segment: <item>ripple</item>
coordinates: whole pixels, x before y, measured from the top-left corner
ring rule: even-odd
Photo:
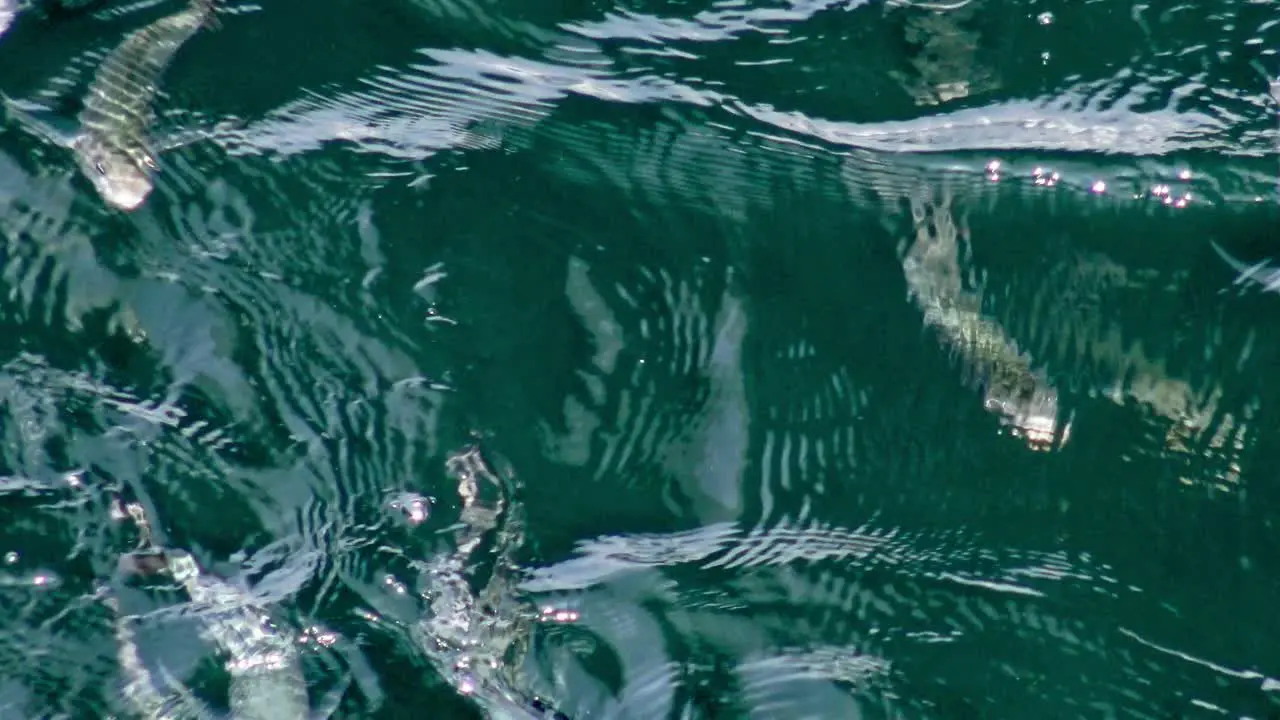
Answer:
[[[892,152],[1023,151],[1027,150],[1113,153],[1127,156],[1162,155],[1196,148],[1238,152],[1234,146],[1226,147],[1218,135],[1228,126],[1214,118],[1170,111],[1135,114],[1128,108],[1107,112],[1054,112],[1051,101],[1013,101],[994,106],[905,121],[861,124],[832,121],[747,105],[739,105],[737,109],[749,117],[778,128],[806,135],[837,145]]]
[[[439,403],[447,386],[430,380],[416,361],[418,342],[392,324],[394,314],[366,312],[386,290],[377,282],[386,262],[376,211],[367,197],[349,196],[346,202],[310,205],[305,201],[291,208],[296,217],[265,212],[258,198],[271,197],[288,208],[287,197],[322,197],[317,192],[345,179],[341,172],[331,177],[250,170],[250,166],[269,167],[263,161],[246,158],[229,165],[241,174],[211,185],[202,203],[185,202],[183,214],[172,221],[200,256],[179,266],[182,257],[169,252],[149,258],[172,257],[166,264],[185,285],[220,288],[219,299],[235,319],[240,346],[235,351],[254,389],[243,394],[277,399],[279,404],[258,410],[314,452],[333,442],[349,463],[406,452],[407,467],[377,471],[378,476],[410,477],[415,440],[433,438],[437,410],[410,410],[420,402]],[[335,252],[351,256],[366,269],[363,276],[332,276],[341,263],[333,263]],[[347,443],[400,443],[396,452],[367,455]],[[294,254],[330,260],[309,266],[285,261]],[[382,422],[406,422],[404,437]],[[318,246],[308,251],[300,243],[304,237]],[[309,231],[295,236],[288,228],[307,227]],[[282,256],[278,243],[288,243],[288,252]],[[346,468],[361,475],[374,469]],[[297,368],[308,368],[305,377],[296,375]],[[328,287],[324,295],[312,288]]]
[[[863,654],[848,646],[831,646],[779,652],[765,657],[744,660],[734,670],[742,689],[742,702],[757,716],[865,716],[876,707],[885,705],[885,698],[867,697],[876,680],[887,673],[888,664],[880,658]]]
[[[935,686],[930,671],[914,664],[932,654],[920,646],[932,642],[967,642],[979,632],[1003,632],[1023,622],[1026,642],[1084,642],[1082,625],[1043,615],[1027,602],[1041,594],[1002,589],[1002,582],[943,574],[929,581],[930,568],[953,569],[966,564],[964,549],[947,536],[907,538],[881,530],[851,532],[833,528],[777,529],[761,535],[736,532],[731,526],[721,525],[683,533],[604,538],[580,546],[579,557],[537,570],[521,587],[534,594],[584,592],[572,603],[580,627],[632,626],[621,616],[628,604],[602,599],[648,595],[645,606],[658,607],[689,644],[729,655],[743,695],[734,697],[753,708],[806,706],[814,702],[826,707],[901,705],[900,711],[922,702],[957,702],[957,691]],[[998,562],[1011,570],[1028,563],[1061,568],[1077,575],[1094,572],[1084,565],[1032,552]],[[754,548],[768,545],[791,550],[742,563]],[[717,582],[714,604],[697,598],[700,586]],[[738,610],[752,608],[751,623],[735,621]],[[615,648],[625,639],[605,637],[602,641]],[[1111,645],[1096,646],[1096,658],[1105,656]],[[785,673],[763,671],[780,664],[790,669]],[[700,568],[696,574],[681,571],[682,563]]]
[[[0,223],[5,242],[4,278],[9,288],[3,313],[11,322],[41,324],[54,328],[68,327],[72,329],[84,326],[85,316],[110,303],[110,293],[118,279],[100,267],[90,244],[88,228],[73,216],[77,197],[70,187],[69,176],[30,176],[15,163],[8,164],[7,182],[13,184],[12,194],[0,195],[3,218]]]
[[[564,412],[570,430],[553,441],[550,451],[567,462],[590,465],[597,480],[625,476],[652,457],[691,499],[704,522],[741,512],[746,469],[760,462],[766,471],[765,487],[780,480],[790,488],[789,470],[798,460],[775,454],[796,442],[807,463],[817,454],[834,464],[851,453],[849,428],[825,416],[827,412],[848,420],[852,400],[847,373],[799,346],[767,361],[772,373],[800,376],[817,366],[832,374],[801,399],[795,398],[796,388],[780,382],[794,406],[768,410],[767,423],[785,423],[799,434],[807,422],[831,435],[799,438],[768,436],[764,458],[754,459],[756,413],[745,404],[752,391],[743,378],[760,360],[747,339],[759,309],[752,294],[770,273],[755,250],[730,242],[720,246],[706,244],[701,257],[675,257],[654,272],[646,269],[612,289],[593,276],[592,263],[583,257],[571,259],[567,281],[570,305],[580,317],[595,349],[595,367],[583,369],[584,391],[566,403]],[[651,220],[666,223],[677,233],[714,221],[731,237],[745,223],[759,224],[776,212],[783,178],[822,194],[832,165],[821,153],[805,154],[804,149],[765,143],[735,143],[714,128],[695,128],[691,123],[665,122],[639,128],[543,125],[529,141],[538,150],[556,149],[557,164],[549,170],[572,183],[608,187],[658,209]],[[660,406],[652,398],[670,396],[677,377],[698,377],[695,408],[679,406],[673,395]],[[660,425],[669,408],[684,417],[679,429]],[[670,286],[665,300],[648,309],[644,298]],[[686,284],[707,289],[682,289],[670,278],[683,276]],[[609,427],[629,423],[626,434]],[[727,255],[732,267],[716,269]],[[698,297],[696,305],[683,298]]]
[[[698,43],[711,43],[732,40],[746,33],[780,34],[789,24],[808,20],[818,13],[834,6],[830,0],[789,2],[786,7],[743,7],[741,3],[731,2],[716,3],[720,7],[695,13],[690,19],[660,16],[622,9],[606,12],[603,20],[565,23],[565,29],[599,40],[636,40],[655,45],[669,45],[668,41],[686,41]]]
[[[663,639],[663,608],[654,606],[654,600],[668,601],[661,587],[635,583],[597,588],[592,592],[575,596],[571,605],[581,618],[573,625],[574,637],[587,640],[592,651],[584,657],[565,646],[543,648],[542,656],[554,660],[557,673],[547,682],[556,696],[565,698],[564,711],[572,717],[598,713],[652,717],[669,715],[680,702],[682,675],[679,661],[673,658],[674,650]]]
[[[587,263],[573,257],[568,274],[569,301],[594,335],[598,364],[583,373],[588,404],[575,403],[564,406],[570,429],[588,436],[559,436],[546,424],[543,433],[552,450],[563,457],[569,447],[580,448],[571,454],[586,463],[581,448],[594,447],[590,463],[594,478],[628,479],[656,469],[675,480],[684,495],[701,508],[699,514],[737,513],[741,503],[738,493],[747,433],[742,383],[741,344],[747,318],[732,295],[722,297],[718,313],[711,315],[707,284],[713,289],[724,282],[695,266],[692,277],[676,279],[666,268],[640,268],[634,285],[614,287],[610,304],[592,284]],[[669,401],[655,402],[654,397],[666,388],[678,393]],[[610,314],[594,321],[602,310]]]
[[[232,153],[265,152],[292,154],[313,150],[329,142],[349,142],[362,151],[399,159],[420,161],[448,148],[472,149],[496,146],[493,128],[532,123],[549,112],[553,101],[564,96],[566,89],[555,79],[580,73],[572,69],[479,51],[423,50],[433,64],[420,63],[361,79],[362,89],[345,91],[329,90],[307,92],[304,97],[280,107],[240,131],[221,133],[220,140]],[[589,73],[580,80],[568,80],[568,86],[587,80]]]
[[[103,617],[87,623],[83,617],[77,623],[55,628],[8,629],[0,639],[0,656],[13,673],[6,678],[6,686],[23,688],[18,694],[24,698],[25,713],[58,713],[52,716],[70,717],[83,714],[98,716],[110,711],[102,699],[106,695],[104,686],[113,673],[113,653],[104,640],[109,637],[107,619]],[[103,638],[98,642],[86,645],[85,636]]]
[[[556,148],[556,164],[548,170],[576,184],[593,185],[604,183],[658,211],[687,213],[696,208],[714,209],[716,223],[742,223],[754,208],[772,206],[776,187],[788,182],[822,193],[826,165],[821,151],[796,145],[731,137],[731,128],[700,124],[698,115],[669,114],[663,121],[647,123],[592,123],[544,122],[530,141],[537,150]]]
[[[550,15],[540,22],[533,16],[546,12],[542,7],[521,7],[506,3],[493,3],[488,0],[411,0],[405,10],[423,18],[430,18],[433,31],[441,33],[455,46],[472,42],[492,48],[497,45],[523,51],[536,51],[570,64],[599,62],[599,47],[576,36]]]
[[[745,529],[731,523],[721,523],[685,532],[601,537],[577,544],[577,557],[531,571],[521,587],[530,592],[561,592],[614,582],[617,578],[649,568],[674,568],[688,564],[703,570],[743,570],[751,568],[837,562],[848,568],[901,568],[929,576],[947,575],[958,581],[986,582],[991,587],[1024,585],[1012,592],[1029,595],[1042,595],[1035,587],[1049,587],[1046,581],[1073,582],[1085,587],[1116,582],[1111,570],[1086,561],[1073,561],[1061,552],[994,550],[963,530],[911,533],[870,523],[852,530],[814,521],[801,525],[784,520],[775,526]],[[716,572],[730,577],[740,574]]]

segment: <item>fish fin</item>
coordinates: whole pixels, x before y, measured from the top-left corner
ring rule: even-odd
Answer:
[[[72,147],[76,134],[75,126],[46,108],[37,104],[13,99],[5,95],[0,95],[3,102],[4,115],[7,122],[12,121],[27,131],[50,143],[65,147]]]
[[[153,154],[160,154],[185,147],[192,144],[216,138],[220,132],[235,129],[243,124],[238,121],[234,120],[218,121],[211,127],[198,127],[177,129],[152,138],[150,147]]]
[[[153,157],[173,150],[177,150],[207,138],[209,133],[199,130],[181,130],[158,137],[152,139],[149,149],[150,153]]]

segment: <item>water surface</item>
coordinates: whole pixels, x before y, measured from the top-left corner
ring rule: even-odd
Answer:
[[[346,682],[335,717],[494,717],[450,663],[495,657],[515,698],[539,698],[570,717],[801,718],[1270,717],[1280,712],[1280,486],[1275,482],[1279,296],[1237,279],[1211,242],[1250,263],[1277,256],[1277,109],[1264,74],[1280,75],[1276,6],[1259,2],[1175,3],[641,2],[614,4],[409,0],[358,2],[229,3],[219,28],[191,39],[164,77],[155,135],[202,131],[161,157],[156,191],[131,214],[106,207],[65,151],[7,121],[0,135],[0,554],[1,715],[53,719],[126,713],[114,621],[101,590],[138,539],[119,504],[143,507],[157,542],[190,550],[208,570],[236,580],[298,636],[313,701]],[[1054,390],[1071,435],[1047,452],[1035,451],[992,411],[907,289],[902,257],[921,238],[953,243],[961,288]],[[126,34],[183,7],[182,2],[0,3],[0,91],[72,119],[95,68]],[[226,674],[214,652],[189,651],[177,628],[150,647],[215,708],[227,705]],[[485,526],[458,492],[477,476],[509,489],[504,521]],[[441,568],[456,568],[472,590],[501,600],[492,616],[464,604],[442,612]],[[446,653],[442,633],[475,643]]]

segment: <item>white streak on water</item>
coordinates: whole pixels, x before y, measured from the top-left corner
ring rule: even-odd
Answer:
[[[3,35],[9,28],[17,17],[18,9],[17,0],[0,0],[0,35]]]
[[[1135,632],[1121,626],[1118,631],[1147,647],[1209,669],[1217,673],[1246,680],[1261,680],[1264,689],[1275,685],[1278,681],[1259,672],[1251,670],[1239,670],[1220,665],[1208,660],[1196,657],[1186,652],[1160,645],[1144,638]]]

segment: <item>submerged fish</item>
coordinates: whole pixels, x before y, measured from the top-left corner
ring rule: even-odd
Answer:
[[[178,608],[179,615],[196,620],[200,635],[226,655],[225,668],[230,676],[229,701],[232,717],[236,720],[325,720],[334,714],[348,683],[342,683],[328,692],[316,711],[311,713],[297,640],[291,632],[274,626],[267,612],[258,606],[248,592],[217,576],[203,572],[189,552],[156,544],[145,510],[137,503],[120,503],[117,517],[132,517],[139,533],[138,550],[122,555],[117,568],[123,577],[146,578],[167,575],[184,591],[190,602]],[[120,663],[126,674],[126,698],[147,717],[204,718],[211,712],[177,680],[165,676],[166,693],[155,692],[159,685],[143,665],[126,622],[132,619],[120,612],[119,598],[108,599],[121,621],[117,635]]]
[[[136,625],[139,618],[126,612],[119,597],[112,595],[105,598],[105,603],[115,614],[114,626],[117,649],[117,659],[124,682],[120,692],[129,709],[138,716],[152,720],[201,720],[218,716],[207,705],[193,695],[189,689],[162,665],[152,669],[145,660],[137,639]],[[147,556],[126,555],[121,558],[119,570],[126,575],[147,575],[156,570],[149,565]]]
[[[158,82],[181,46],[202,28],[216,25],[215,8],[217,0],[191,0],[187,8],[156,21],[130,34],[106,58],[98,69],[85,97],[78,119],[79,128],[72,137],[37,119],[13,101],[7,101],[9,112],[26,121],[30,127],[55,142],[73,149],[79,167],[107,203],[122,210],[134,210],[143,203],[153,189],[153,176],[157,166],[149,135],[154,116],[153,102],[158,91]]]
[[[1051,449],[1067,441],[1070,430],[1069,420],[1059,429],[1058,393],[1042,374],[1034,369],[1029,355],[1021,351],[1002,327],[982,313],[980,294],[964,290],[960,272],[958,233],[950,216],[949,203],[944,201],[933,208],[913,199],[912,203],[918,223],[916,238],[903,260],[904,273],[911,296],[924,313],[925,324],[936,329],[944,341],[960,357],[970,383],[982,389],[985,408],[1000,415],[1003,422],[1033,450]]]
[[[185,588],[204,625],[204,634],[228,655],[226,668],[230,676],[230,705],[233,716],[239,720],[305,720],[309,715],[308,699],[298,646],[291,635],[273,628],[266,613],[255,605],[248,594],[226,581],[202,572],[191,555],[183,550],[167,549],[163,553],[163,561],[168,572]]]
[[[167,573],[185,590],[190,599],[189,606],[181,608],[182,615],[198,620],[202,636],[227,655],[226,669],[230,677],[229,695],[231,715],[236,720],[323,720],[333,715],[346,687],[345,683],[331,691],[315,712],[311,711],[297,643],[292,634],[273,627],[267,613],[256,605],[248,593],[215,576],[203,572],[189,553],[175,549],[140,551],[121,559],[121,569],[142,576]],[[158,685],[142,668],[130,637],[118,634],[122,665],[130,677],[128,690],[133,705],[146,709],[145,717],[206,717],[209,713],[189,692],[183,693],[181,684],[167,677],[165,685],[178,688],[158,698],[155,691],[142,692]],[[157,714],[148,709],[157,707],[174,714]]]

